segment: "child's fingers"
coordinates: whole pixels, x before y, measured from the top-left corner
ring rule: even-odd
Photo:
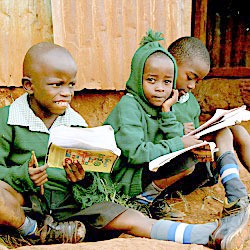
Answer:
[[[85,173],[81,165],[77,160],[76,162],[72,163],[66,163],[64,164],[64,168],[66,172],[67,176],[67,178],[69,181],[76,182],[83,179],[85,175]]]
[[[39,171],[35,173],[31,174],[30,175],[31,180],[38,186],[41,186],[37,184],[40,182],[38,181],[42,179],[47,179],[48,177],[47,172],[46,174],[46,170],[41,171],[43,172]]]
[[[68,180],[74,182],[76,182],[76,179],[73,173],[73,169],[72,171],[71,167],[69,163],[64,163],[63,167],[64,167],[67,177]]]
[[[44,184],[44,183],[48,181],[47,175],[44,175],[39,178],[35,180],[34,179],[34,183],[37,185],[35,186],[40,186]]]
[[[72,165],[72,169],[76,176],[78,180],[82,180],[84,178],[85,174],[85,172],[81,164],[80,164],[77,160],[73,162]]]
[[[42,166],[37,168],[29,167],[29,170],[28,171],[30,176],[31,176],[45,172],[46,174],[46,170],[48,166],[47,164],[46,164]]]

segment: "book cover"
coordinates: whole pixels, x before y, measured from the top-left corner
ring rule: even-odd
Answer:
[[[89,171],[109,173],[111,172],[116,161],[119,157],[121,152],[117,146],[115,141],[114,132],[111,126],[107,125],[91,128],[81,128],[61,126],[51,129],[46,161],[49,165],[49,167],[62,168],[65,161],[72,162],[76,159],[82,166],[85,171]]]

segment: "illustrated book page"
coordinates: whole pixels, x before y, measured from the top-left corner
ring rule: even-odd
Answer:
[[[83,128],[60,126],[51,129],[46,160],[50,167],[63,168],[64,161],[73,162],[76,158],[83,167],[85,171],[103,172],[107,173],[111,172],[116,161],[119,157],[121,153],[120,149],[116,145],[113,128],[108,125],[90,128]]]

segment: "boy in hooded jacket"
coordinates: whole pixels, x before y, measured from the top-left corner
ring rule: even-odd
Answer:
[[[193,166],[197,162],[192,153],[188,152],[175,159],[164,167],[159,168],[156,174],[148,170],[148,163],[157,157],[203,142],[194,136],[183,137],[183,125],[177,121],[175,114],[171,110],[172,105],[177,102],[178,94],[176,88],[177,69],[175,61],[171,54],[160,45],[157,40],[161,40],[160,34],[149,31],[148,36],[143,39],[140,47],[133,56],[131,67],[131,73],[126,85],[126,93],[112,111],[104,123],[109,124],[113,127],[117,144],[122,151],[122,155],[115,166],[111,175],[111,179],[116,183],[118,190],[127,195],[138,198],[139,203],[146,204],[151,203],[160,193],[164,189],[193,171]],[[166,58],[174,65],[174,69],[163,69]],[[173,216],[182,217],[183,214],[174,213]],[[151,212],[155,212],[153,208]]]

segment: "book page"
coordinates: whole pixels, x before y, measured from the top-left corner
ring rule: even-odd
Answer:
[[[249,116],[246,114],[250,112],[246,110],[246,106],[245,105],[241,106],[241,107],[228,110],[218,109],[216,111],[213,117],[203,124],[196,129],[185,135],[184,136],[194,135],[201,136],[209,133],[223,128],[229,126],[236,125],[234,124],[239,123],[242,121],[249,120]],[[202,131],[204,132],[199,132]]]
[[[63,126],[58,126],[50,130],[49,145],[52,143],[58,146],[65,148],[73,148],[89,150],[110,150],[116,154],[116,155],[120,156],[121,150],[117,147],[115,139],[114,134],[113,128],[109,125],[105,125],[103,126],[88,128],[71,127]]]
[[[153,171],[157,171],[158,168],[169,162],[174,158],[183,153],[195,148],[201,147],[207,145],[211,146],[210,147],[211,152],[214,153],[216,150],[216,144],[213,142],[209,142],[205,141],[203,142],[189,147],[181,150],[161,156],[153,160],[149,163],[149,170]]]

